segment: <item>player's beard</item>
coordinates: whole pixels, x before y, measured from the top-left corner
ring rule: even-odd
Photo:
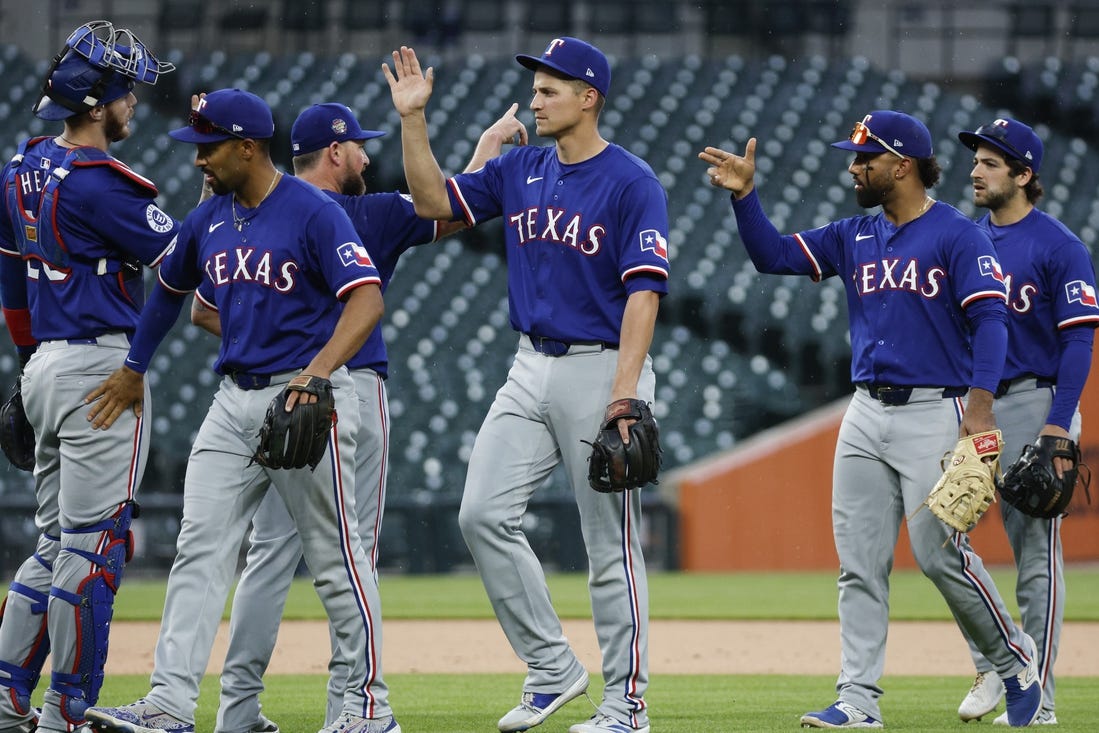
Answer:
[[[1017,192],[1013,190],[995,190],[986,186],[982,192],[974,192],[974,205],[995,211],[1003,208],[1010,204]]]
[[[867,180],[861,190],[856,190],[856,200],[860,207],[867,209],[873,208],[883,204],[889,191],[876,186],[871,181]]]
[[[112,107],[109,106],[104,108],[106,112],[104,119],[103,127],[105,136],[111,143],[118,142],[130,137],[131,131],[128,125],[130,117],[130,108],[126,106],[120,114],[113,111]]]
[[[365,194],[366,189],[366,184],[361,174],[357,173],[350,169],[341,182],[340,192],[345,195],[354,196]]]

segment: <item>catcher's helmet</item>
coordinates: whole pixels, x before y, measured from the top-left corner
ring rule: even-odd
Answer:
[[[175,69],[173,64],[159,61],[129,29],[115,29],[109,21],[93,21],[77,28],[68,38],[64,47],[56,56],[43,84],[42,96],[33,109],[34,114],[42,119],[56,121],[85,112],[96,106],[109,103],[129,93],[137,82],[155,84],[159,75]]]

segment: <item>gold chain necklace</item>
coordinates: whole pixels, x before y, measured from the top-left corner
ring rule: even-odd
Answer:
[[[235,229],[240,232],[247,220],[254,216],[259,207],[266,199],[272,191],[281,175],[277,170],[267,190],[263,196],[253,209],[251,213],[245,216],[238,216],[235,204],[237,200],[235,191],[231,203],[233,220]]]

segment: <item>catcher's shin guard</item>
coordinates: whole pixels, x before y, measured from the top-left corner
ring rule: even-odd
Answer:
[[[5,693],[15,713],[25,715],[32,713],[31,696],[37,686],[43,666],[50,652],[50,641],[48,631],[48,591],[53,571],[53,561],[59,549],[60,538],[44,534],[40,536],[36,552],[21,566],[10,586],[9,593],[0,609],[0,624],[4,628],[0,650],[0,688],[7,688]]]
[[[27,716],[31,711],[31,696],[39,681],[41,671],[50,649],[47,621],[48,594],[13,581],[10,587],[10,593],[23,596],[30,601],[30,611],[38,627],[37,631],[30,640],[29,652],[20,666],[0,659],[0,672],[8,676],[0,676],[0,687],[9,687],[9,698],[16,713]],[[0,610],[0,624],[2,624],[7,605],[7,600]]]
[[[80,581],[75,593],[54,585],[50,595],[75,607],[78,641],[72,670],[68,672],[56,670],[51,674],[51,688],[61,695],[60,710],[67,721],[75,725],[83,723],[85,710],[96,703],[103,683],[108,646],[108,637],[115,596],[122,579],[124,567],[133,555],[133,535],[130,530],[131,520],[138,515],[136,503],[129,501],[111,518],[90,526],[63,530],[64,534],[94,536],[91,546],[102,548],[98,553],[77,546],[90,544],[86,541],[63,547],[62,551],[76,555],[92,563],[96,568]]]

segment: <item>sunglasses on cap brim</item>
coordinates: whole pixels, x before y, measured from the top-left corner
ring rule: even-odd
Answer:
[[[905,156],[872,132],[864,122],[856,122],[848,140],[857,145],[865,145],[868,139],[876,142],[882,146],[886,151],[895,155],[900,158],[905,158]]]
[[[222,134],[239,139],[247,139],[243,136],[233,132],[226,128],[218,125],[214,123],[196,111],[192,111],[188,121],[188,125],[197,132],[204,135],[215,134]]]

